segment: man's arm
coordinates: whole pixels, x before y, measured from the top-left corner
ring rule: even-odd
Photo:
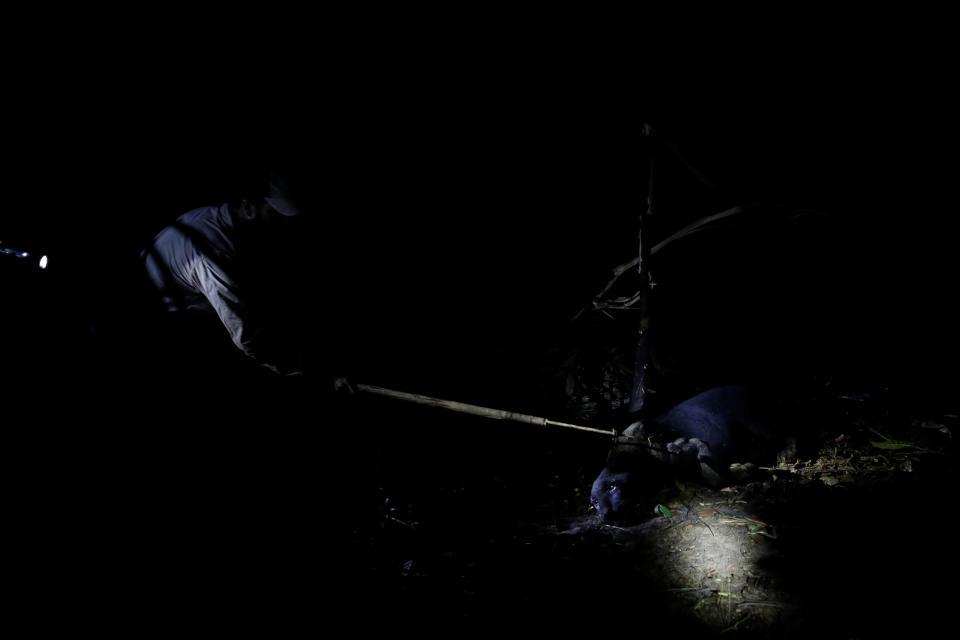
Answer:
[[[206,259],[200,258],[195,274],[197,287],[206,298],[228,332],[233,342],[241,351],[261,365],[281,375],[301,375],[305,369],[302,352],[280,343],[279,336],[271,334],[256,317],[244,291],[230,275]]]

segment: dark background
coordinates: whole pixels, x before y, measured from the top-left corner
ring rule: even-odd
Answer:
[[[112,50],[93,47],[74,59],[61,57],[13,82],[21,97],[7,121],[5,245],[49,253],[52,267],[42,274],[20,275],[4,263],[4,280],[12,283],[7,337],[30,328],[44,349],[73,348],[96,320],[125,305],[129,258],[161,227],[187,209],[232,198],[252,166],[282,158],[313,174],[314,215],[304,226],[301,269],[291,277],[292,287],[318,300],[317,333],[343,336],[360,368],[395,384],[406,380],[455,392],[460,375],[470,387],[510,362],[487,357],[543,347],[636,251],[637,213],[645,207],[651,156],[654,160],[654,212],[647,235],[655,242],[696,219],[736,205],[760,204],[758,212],[676,244],[654,260],[662,343],[695,383],[719,382],[729,366],[737,378],[775,371],[790,385],[798,371],[918,387],[941,386],[954,354],[949,306],[951,242],[947,164],[952,128],[939,74],[937,44],[910,52],[878,43],[860,58],[843,47],[769,51],[773,38],[731,47],[724,55],[677,55],[695,36],[643,52],[635,66],[614,53],[552,55],[536,44],[455,43],[449,40],[339,49],[305,47],[261,58],[206,44],[195,62],[140,56],[126,66]],[[674,152],[709,178],[709,185],[696,178]],[[652,139],[641,136],[644,122],[655,127]],[[797,210],[809,213],[787,224]]]
[[[683,397],[712,384],[760,382],[787,395],[819,391],[887,393],[937,419],[956,411],[953,151],[956,141],[946,38],[905,21],[809,16],[791,38],[786,33],[798,17],[730,31],[713,24],[629,22],[625,36],[604,27],[555,28],[545,17],[519,24],[510,15],[489,28],[450,16],[407,16],[418,29],[381,14],[346,22],[327,16],[278,29],[270,21],[251,25],[111,14],[109,34],[64,15],[55,22],[9,22],[27,37],[5,39],[2,246],[50,254],[46,272],[0,254],[0,422],[13,483],[14,582],[25,611],[69,610],[77,619],[114,620],[116,601],[161,618],[189,591],[203,611],[217,598],[230,620],[247,620],[247,603],[310,608],[318,599],[313,586],[353,575],[361,608],[394,602],[390,585],[413,552],[400,539],[381,568],[353,527],[380,528],[381,489],[410,498],[410,513],[441,530],[435,552],[510,529],[549,493],[530,478],[593,478],[603,465],[607,443],[507,430],[502,424],[365,398],[351,404],[323,403],[325,380],[287,387],[253,372],[216,388],[167,380],[174,393],[156,395],[101,347],[113,331],[123,331],[136,295],[135,255],[161,227],[189,209],[231,199],[252,166],[282,158],[314,176],[312,213],[298,239],[298,268],[278,285],[315,303],[316,313],[301,319],[321,343],[336,343],[355,381],[555,417],[567,410],[538,395],[560,351],[596,341],[631,347],[636,319],[628,312],[570,321],[636,252],[637,214],[645,208],[653,157],[653,210],[647,238],[654,243],[697,219],[738,205],[759,204],[752,212],[679,242],[656,255],[652,338],[665,369],[655,383],[662,396]],[[709,187],[689,171],[674,150],[711,181]],[[576,488],[561,484],[550,490],[566,500]]]

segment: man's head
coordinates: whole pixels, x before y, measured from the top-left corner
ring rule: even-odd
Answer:
[[[241,199],[233,209],[239,222],[244,225],[269,228],[286,226],[289,221],[302,215],[303,210],[294,181],[288,171],[272,170],[265,174],[261,180],[257,180],[245,189]]]
[[[270,228],[286,226],[291,218],[279,212],[265,200],[254,201],[243,199],[232,209],[238,222],[245,227]]]

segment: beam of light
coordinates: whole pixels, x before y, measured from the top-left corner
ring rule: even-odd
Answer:
[[[32,255],[27,251],[21,251],[5,247],[0,247],[0,253],[11,255],[17,258],[24,259],[28,258]],[[48,256],[44,254],[40,256],[36,264],[41,269],[46,269],[48,265]]]
[[[639,528],[651,535],[647,539],[651,547],[651,559],[666,591],[676,595],[678,611],[689,611],[696,619],[709,627],[724,629],[749,614],[757,618],[757,623],[766,624],[780,613],[772,610],[759,615],[751,596],[751,578],[771,575],[763,566],[775,549],[776,528],[753,516],[749,505],[710,493],[699,493],[689,507],[677,505],[670,517],[657,516]],[[765,585],[766,598],[773,602],[788,602],[787,595],[780,592],[775,581]]]

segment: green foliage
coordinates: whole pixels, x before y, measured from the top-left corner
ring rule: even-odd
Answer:
[[[748,529],[751,533],[755,533],[775,540],[777,539],[777,533],[775,527],[771,527],[771,530],[769,532],[765,530],[763,525],[755,524],[748,524]]]
[[[887,442],[882,442],[870,441],[871,446],[881,449],[888,450],[900,450],[914,448],[918,448],[917,445],[911,443],[891,441]]]

